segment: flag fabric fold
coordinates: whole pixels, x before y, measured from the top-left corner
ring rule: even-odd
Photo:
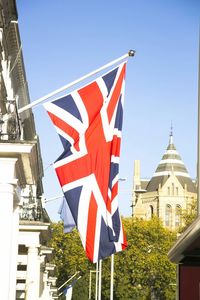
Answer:
[[[68,95],[54,101],[46,103],[44,105],[55,127],[63,145],[64,151],[56,161],[54,165],[58,178],[74,220],[79,231],[81,240],[87,256],[93,263],[114,253],[125,249],[127,244],[119,212],[118,203],[118,178],[121,136],[122,126],[126,63],[122,63],[114,69],[81,88],[74,91]]]
[[[71,232],[76,225],[72,215],[71,211],[65,198],[64,196],[63,199],[59,209],[58,212],[60,215],[61,220],[63,221],[64,227],[64,233],[68,233]]]
[[[71,300],[72,298],[73,287],[74,286],[70,285],[68,286],[64,289],[63,294],[64,295],[66,296],[66,300]]]
[[[75,279],[67,286],[66,286],[62,292],[62,294],[66,296],[66,300],[70,300],[72,299],[73,289],[73,288],[76,283],[81,277],[80,275],[79,277]]]

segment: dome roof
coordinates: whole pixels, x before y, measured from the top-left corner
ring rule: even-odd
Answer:
[[[187,187],[187,191],[196,193],[196,189],[194,184],[191,179],[183,162],[173,142],[173,135],[171,130],[170,136],[169,143],[165,153],[164,154],[153,176],[149,182],[147,186],[147,192],[151,192],[158,189],[160,183],[161,187],[172,174],[176,176],[180,183],[183,187],[183,189],[186,183]]]

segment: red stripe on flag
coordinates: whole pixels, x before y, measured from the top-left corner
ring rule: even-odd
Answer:
[[[106,207],[109,213],[112,213],[111,208],[111,203],[113,199],[117,196],[118,192],[118,182],[116,182],[112,188],[111,193],[111,199],[108,195],[107,198],[107,200]]]
[[[69,183],[88,176],[88,175],[92,174],[92,170],[90,168],[90,157],[87,155],[86,155],[76,160],[58,167],[56,167],[56,171],[59,181],[61,185],[62,186]]]
[[[87,231],[86,236],[86,252],[88,257],[92,262],[94,258],[94,249],[95,237],[97,212],[97,204],[94,197],[93,193],[92,192],[91,196],[89,208],[88,215]]]
[[[112,192],[111,201],[117,196],[118,192],[118,182],[116,182],[114,186],[112,188]]]
[[[64,121],[55,115],[48,111],[48,113],[51,119],[55,126],[56,126],[74,139],[74,141],[73,145],[76,150],[79,151],[79,133],[72,127]]]
[[[115,134],[113,137],[111,149],[111,155],[113,155],[119,157],[120,155],[120,154],[121,138],[116,136]]]
[[[127,243],[126,236],[124,231],[123,224],[121,225],[122,227],[123,239],[122,250],[125,250],[128,245]]]
[[[109,123],[112,117],[113,117],[113,113],[115,109],[116,105],[117,102],[120,96],[121,92],[122,85],[125,75],[126,65],[124,65],[122,69],[117,82],[114,89],[108,106],[107,111],[109,121]]]
[[[104,99],[103,98],[101,91],[99,88],[98,84],[96,82],[92,82],[92,83],[77,91],[82,99],[82,100],[84,104],[86,108],[87,106],[87,111],[89,119],[89,123],[90,125],[99,113],[103,104]]]

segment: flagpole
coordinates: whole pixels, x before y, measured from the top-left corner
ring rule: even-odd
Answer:
[[[101,300],[101,285],[102,271],[102,261],[100,258],[99,263],[99,279],[98,294],[98,300]]]
[[[200,27],[199,30],[199,54],[198,61],[199,59],[198,76],[198,135],[197,140],[198,138],[197,145],[197,211],[198,217],[200,214]]]
[[[19,109],[18,112],[19,114],[37,105],[42,102],[59,93],[69,88],[86,79],[115,64],[129,57],[133,57],[135,55],[135,51],[133,50],[129,50],[129,52],[118,58],[91,72],[83,76],[78,79],[71,82],[72,83],[67,84],[60,88],[55,90],[52,92],[38,99]]]
[[[92,274],[93,272],[96,273],[96,271],[90,270],[89,281],[89,295],[88,299],[91,300],[91,298],[92,290],[91,292],[92,286]]]
[[[64,286],[72,279],[79,273],[81,272],[79,271],[78,271],[73,275],[61,285],[58,289],[59,290]]]
[[[58,296],[58,297],[62,295],[64,291],[62,291]],[[77,281],[83,276],[79,276],[76,280]],[[64,285],[62,285],[61,287],[60,286],[58,290],[65,285],[67,282],[65,282]],[[66,299],[69,299],[67,297],[66,295]],[[78,273],[79,273],[79,272],[78,271]],[[73,275],[73,277],[74,277],[74,276]],[[71,278],[70,277],[70,279],[71,279]],[[68,279],[68,281],[69,281],[69,280]],[[72,286],[73,286],[73,285],[72,284]]]
[[[110,300],[113,300],[113,292],[114,278],[114,254],[112,254],[111,257],[111,273],[110,288]]]
[[[95,296],[95,300],[98,300],[98,280],[99,266],[99,261],[97,261],[96,264],[96,285]]]
[[[61,196],[57,196],[50,198],[44,200],[44,203],[46,203],[59,199],[64,197],[64,195],[59,195]]]

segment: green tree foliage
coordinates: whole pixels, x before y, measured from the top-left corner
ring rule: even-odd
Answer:
[[[175,265],[171,264],[167,256],[168,252],[176,238],[176,235],[164,228],[158,218],[154,218],[149,221],[138,220],[131,218],[124,218],[123,222],[128,242],[128,248],[124,251],[115,254],[114,258],[115,262],[114,273],[114,300],[128,300],[132,299],[145,300],[151,299],[162,300],[175,300],[174,284],[176,281]],[[58,286],[68,279],[72,275],[79,270],[82,278],[76,282],[73,293],[73,300],[88,299],[88,291],[90,270],[95,270],[95,265],[89,262],[84,253],[79,236],[76,230],[68,234],[64,234],[62,223],[53,224],[53,233],[50,245],[55,249],[55,259],[54,261],[57,266]],[[110,291],[110,257],[102,261],[102,300],[109,299]],[[95,291],[95,273],[92,274],[92,299],[94,299]]]
[[[184,209],[181,216],[184,224],[185,225],[180,228],[179,227],[179,232],[182,232],[196,219],[197,215],[197,199],[196,201],[194,200],[191,204],[190,203],[185,211]]]
[[[74,230],[70,233],[65,234],[63,231],[63,226],[62,222],[52,223],[52,237],[49,244],[50,247],[54,248],[54,262],[56,266],[57,286],[59,287],[73,275],[77,272],[79,272],[78,276],[81,276],[80,280],[77,281],[76,286],[73,294],[77,294],[77,298],[73,299],[84,299],[82,300],[88,299],[88,270],[93,268],[93,264],[89,262],[85,255],[77,230]]]
[[[164,228],[158,218],[154,218],[149,221],[138,220],[130,218],[127,218],[123,220],[128,242],[128,247],[126,250],[115,255],[115,278],[114,291],[115,295],[114,299],[121,299],[126,300],[133,299],[137,300],[147,299],[168,300],[175,299],[174,283],[176,282],[176,278],[175,265],[171,264],[167,256],[169,250],[176,238],[175,234],[174,234]],[[104,272],[103,279],[103,284],[107,288],[102,290],[105,299],[109,299],[108,295],[109,271],[106,275]],[[109,265],[110,263],[108,258],[103,264],[103,268],[105,268],[105,264]],[[110,268],[106,266],[108,270]]]

